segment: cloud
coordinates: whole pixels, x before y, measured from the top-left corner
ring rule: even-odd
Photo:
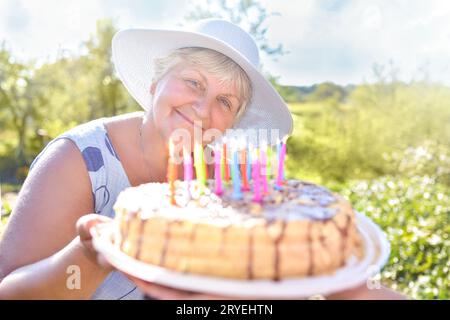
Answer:
[[[81,43],[89,38],[95,31],[97,19],[112,18],[117,22],[119,28],[142,27],[154,27],[174,24],[180,18],[187,1],[145,1],[131,0],[127,1],[111,0],[80,0],[73,2],[54,0],[41,0],[37,1],[21,0],[0,0],[0,39],[6,41],[20,59],[37,58],[45,59],[55,57],[59,50],[68,50],[77,52]]]
[[[362,1],[352,0],[340,2],[341,1],[303,1],[295,8],[289,8],[289,4],[283,1],[271,2],[267,3],[275,10],[282,12],[283,16],[272,20],[270,39],[274,42],[282,42],[291,53],[275,62],[264,61],[270,69],[282,76],[282,82],[290,84],[307,84],[329,80],[344,84],[349,83],[358,83],[370,77],[372,65],[376,63],[386,63],[391,59],[402,70],[403,80],[410,80],[421,66],[428,65],[431,76],[436,80],[450,83],[449,68],[450,60],[450,30],[449,26],[450,16],[450,2],[437,0],[427,1]]]
[[[100,11],[96,1],[81,0],[76,3],[53,0],[41,0],[37,1],[17,0],[3,0],[4,6],[0,12],[0,21],[3,21],[2,17],[11,17],[12,21],[16,21],[20,24],[16,26],[6,23],[0,23],[0,37],[8,42],[15,54],[24,59],[32,57],[46,58],[56,54],[60,48],[64,48],[76,50],[82,40],[86,40],[90,33],[95,30],[95,22]]]

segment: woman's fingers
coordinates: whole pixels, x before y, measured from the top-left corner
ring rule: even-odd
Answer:
[[[88,214],[79,218],[76,225],[78,234],[79,234],[81,241],[88,241],[92,239],[92,237],[90,231],[91,228],[100,223],[110,222],[112,220],[111,218],[96,214]]]
[[[89,214],[79,218],[76,224],[76,228],[84,251],[87,257],[96,263],[105,268],[111,268],[110,264],[106,260],[103,256],[98,253],[93,246],[92,241],[91,228],[97,225],[97,224],[109,222],[113,219],[103,216],[96,214]]]

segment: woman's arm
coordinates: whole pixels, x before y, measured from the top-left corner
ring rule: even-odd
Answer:
[[[6,229],[0,242],[0,299],[71,299],[89,298],[98,286],[108,274],[110,270],[100,268],[96,262],[86,256],[76,230],[76,221],[82,216],[93,211],[93,201],[89,177],[82,156],[74,144],[68,140],[60,140],[51,145],[28,176],[19,194],[18,200]],[[78,269],[80,272],[80,290],[68,284]]]

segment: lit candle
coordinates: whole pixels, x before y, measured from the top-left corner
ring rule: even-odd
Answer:
[[[286,153],[286,145],[287,137],[284,137],[282,141],[280,150],[279,154],[278,167],[278,173],[276,183],[276,189],[281,189],[284,179],[284,164]]]
[[[206,182],[208,179],[209,174],[208,169],[208,167],[206,161],[204,160],[204,156],[203,158],[203,163],[204,173],[205,181],[205,185],[206,187]]]
[[[215,194],[220,195],[223,193],[222,185],[221,172],[221,159],[220,146],[216,146],[215,150],[214,151],[214,165],[215,185]]]
[[[273,169],[275,180],[276,183],[276,179],[278,171],[279,166],[279,162],[281,147],[281,142],[282,141],[278,140],[276,146],[276,154],[274,151],[273,162]]]
[[[232,158],[231,173],[232,177],[233,191],[232,198],[236,200],[242,199],[243,196],[241,190],[241,179],[239,173],[239,164],[238,151],[236,146],[234,146],[235,148],[232,152],[233,160]]]
[[[253,185],[253,202],[260,203],[262,202],[261,186],[260,175],[260,169],[261,169],[259,156],[258,155],[259,152],[258,149],[255,149],[252,155],[253,165],[252,171]]]
[[[252,179],[251,174],[252,163],[251,152],[251,147],[250,143],[247,147],[247,160],[246,158],[247,164],[247,168],[246,173],[248,181],[250,181]]]
[[[174,145],[172,140],[170,137],[169,142],[169,153],[168,168],[168,172],[167,177],[169,182],[170,196],[170,202],[172,205],[176,205],[175,196],[175,181],[177,177],[177,173],[176,166],[174,159]]]
[[[250,189],[248,182],[247,171],[247,150],[245,146],[245,141],[240,152],[241,158],[240,168],[241,168],[242,186],[242,191],[249,191]]]
[[[227,159],[227,145],[225,140],[224,139],[223,146],[223,153],[222,157],[223,161],[222,163],[223,169],[223,174],[224,180],[225,182],[229,182],[230,178],[230,174],[229,167]]]
[[[270,184],[270,181],[272,173],[272,163],[273,153],[271,145],[269,145],[267,151],[267,160],[268,158],[267,165],[267,174],[266,172],[267,179],[267,183]]]
[[[261,176],[262,190],[263,194],[266,195],[268,194],[267,172],[267,146],[265,142],[263,142],[262,145],[261,152],[260,157],[261,155],[261,166],[262,178]]]
[[[189,197],[191,197],[190,188],[190,183],[193,178],[193,170],[192,165],[193,167],[192,158],[190,152],[188,152],[187,148],[184,144],[183,147],[183,154],[184,174],[184,179],[187,185],[187,188]]]
[[[195,166],[197,182],[198,182],[200,190],[200,193],[203,193],[204,190],[203,190],[206,184],[206,178],[204,166],[204,159],[203,148],[201,144],[197,142],[195,142],[194,151],[194,166]]]

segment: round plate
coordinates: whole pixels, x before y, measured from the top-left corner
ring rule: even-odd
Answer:
[[[100,225],[93,229],[93,244],[96,250],[103,254],[107,261],[119,270],[140,279],[173,288],[233,297],[273,299],[304,298],[319,294],[326,295],[355,287],[365,282],[383,267],[389,258],[390,246],[385,234],[373,221],[364,215],[356,212],[357,226],[363,242],[364,254],[362,258],[358,259],[354,256],[350,257],[345,266],[337,270],[332,274],[298,278],[291,278],[279,281],[265,280],[238,280],[226,278],[211,277],[173,271],[137,260],[120,251],[118,247],[112,243],[115,226],[114,222]]]

